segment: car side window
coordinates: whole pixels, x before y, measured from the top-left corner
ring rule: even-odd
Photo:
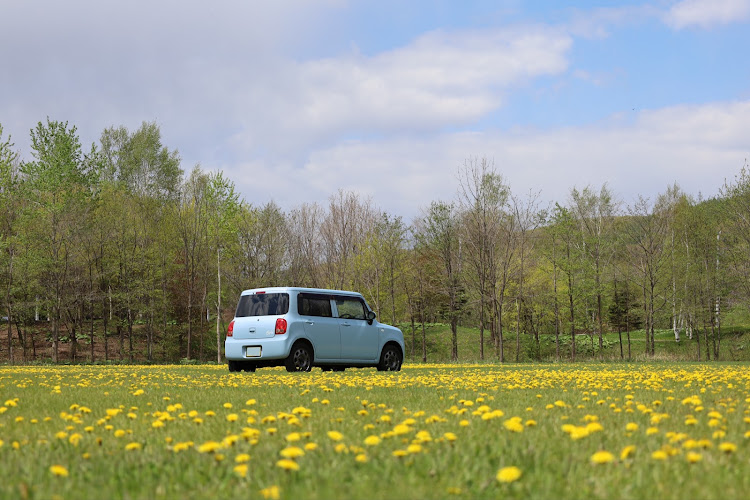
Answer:
[[[332,310],[330,301],[330,297],[322,295],[306,294],[300,293],[298,296],[298,314],[305,316],[326,317],[332,317]]]
[[[353,319],[366,320],[366,313],[363,301],[355,297],[348,297],[336,296],[336,302],[339,318],[348,319]]]

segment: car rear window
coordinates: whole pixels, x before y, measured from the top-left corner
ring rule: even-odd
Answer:
[[[300,293],[298,296],[298,313],[305,316],[328,317],[332,317],[332,310],[330,300],[330,296],[314,294]]]
[[[241,295],[235,317],[263,316],[269,316],[282,315],[288,313],[289,309],[289,295],[286,293],[263,293],[265,294]]]

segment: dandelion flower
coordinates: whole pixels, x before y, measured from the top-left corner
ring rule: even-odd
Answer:
[[[199,446],[198,449],[199,453],[213,453],[221,449],[222,447],[221,443],[214,441],[207,441]]]
[[[242,453],[244,454],[240,454],[235,457],[235,462],[239,464],[242,463],[248,462],[251,458],[249,454],[248,454]]]
[[[652,459],[657,460],[663,461],[667,459],[668,455],[665,451],[661,450],[657,450],[652,453]]]
[[[248,468],[247,464],[241,463],[235,466],[234,465],[233,472],[238,476],[244,478],[247,476]]]
[[[280,488],[275,485],[269,487],[259,490],[262,497],[267,500],[280,500]]]
[[[305,455],[305,452],[301,448],[294,446],[290,446],[280,451],[280,455],[285,458],[289,459],[293,459],[301,457]]]
[[[625,446],[621,452],[620,457],[621,460],[624,460],[634,455],[636,449],[636,445],[627,445],[629,446]]]
[[[599,451],[592,455],[590,460],[594,464],[605,464],[613,462],[615,458],[613,454],[607,451]]]
[[[517,480],[521,477],[522,473],[518,467],[514,466],[510,466],[501,468],[497,473],[496,478],[499,482],[506,483],[511,483]]]
[[[295,471],[299,470],[300,467],[298,463],[293,460],[289,459],[281,459],[275,464],[279,467],[285,470],[291,470]]]
[[[336,431],[328,431],[327,436],[333,441],[338,441],[342,440],[344,436],[340,432]]]
[[[686,458],[688,462],[692,464],[698,462],[702,460],[702,456],[700,453],[694,452],[691,451],[686,454]]]
[[[62,477],[66,477],[70,474],[69,473],[67,468],[61,465],[53,465],[49,467],[49,471],[55,476]]]
[[[355,461],[359,463],[366,463],[368,460],[367,455],[363,453],[362,453],[355,455]]]
[[[364,441],[364,443],[368,446],[373,446],[377,445],[381,442],[381,438],[377,436],[373,435],[369,435],[371,436],[366,437]]]
[[[723,452],[728,454],[733,452],[736,451],[737,447],[734,443],[728,442],[723,442],[718,446],[719,450]]]
[[[137,442],[130,442],[125,446],[125,450],[129,451],[140,450],[142,447],[141,443]]]
[[[285,440],[288,442],[294,442],[298,441],[302,438],[301,437],[300,433],[296,432],[291,432],[293,433],[290,433],[285,436]]]

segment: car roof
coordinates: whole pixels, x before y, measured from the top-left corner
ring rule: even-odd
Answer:
[[[259,288],[244,290],[240,295],[249,295],[261,292],[269,293],[298,292],[308,293],[329,294],[335,294],[357,296],[361,296],[361,294],[357,292],[340,290],[328,289],[297,287],[268,287],[264,288]]]

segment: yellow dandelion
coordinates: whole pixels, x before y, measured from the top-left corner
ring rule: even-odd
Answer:
[[[263,498],[267,500],[280,500],[280,488],[275,485],[268,487],[260,490],[260,493]]]
[[[67,468],[61,465],[53,465],[49,467],[49,471],[55,476],[62,477],[66,477],[70,474],[69,473]]]
[[[497,473],[496,478],[499,482],[506,483],[511,483],[521,478],[522,472],[518,467],[514,466],[508,466],[500,469]]]
[[[244,454],[240,454],[235,457],[235,462],[239,464],[248,462],[251,458],[249,454],[242,453]]]
[[[291,459],[281,459],[275,464],[279,467],[285,470],[293,471],[297,471],[300,467],[298,463]]]
[[[138,442],[130,442],[125,446],[125,450],[130,451],[139,450],[142,448],[142,444]]]
[[[198,449],[199,453],[214,453],[222,448],[222,444],[216,441],[207,441],[199,446]]]
[[[285,458],[289,459],[293,459],[301,457],[305,455],[305,452],[301,448],[294,446],[290,446],[280,451],[280,455]]]
[[[359,463],[366,463],[368,460],[367,455],[363,453],[362,453],[355,455],[355,461]]]
[[[629,446],[625,446],[621,452],[620,457],[621,460],[624,460],[633,456],[637,447],[634,445],[627,445]]]
[[[607,451],[598,451],[591,456],[590,461],[594,464],[605,464],[613,462],[615,458],[613,454]]]
[[[301,438],[301,434],[297,432],[293,432],[286,435],[285,438],[286,441],[292,443],[290,442],[295,442],[300,440]]]
[[[411,454],[415,454],[419,453],[423,451],[423,447],[419,444],[410,444],[407,448],[407,452]]]
[[[334,448],[334,450],[338,453],[342,453],[350,451],[346,444],[342,443],[338,443]]]
[[[702,460],[702,455],[699,453],[691,451],[686,454],[686,458],[688,462],[692,464],[698,462]]]
[[[667,459],[668,455],[666,451],[662,450],[657,450],[652,453],[652,459],[657,460],[663,461]]]
[[[736,451],[737,447],[734,443],[728,442],[723,442],[718,446],[719,450],[723,452],[728,454],[733,452]]]
[[[377,445],[382,441],[380,437],[373,435],[369,435],[371,436],[366,437],[364,441],[364,443],[368,446],[373,446]]]
[[[241,463],[235,466],[234,465],[233,472],[238,476],[244,478],[247,476],[248,471],[248,467],[245,463]]]
[[[344,438],[343,434],[337,431],[328,431],[327,434],[329,438],[333,441],[340,441]]]

